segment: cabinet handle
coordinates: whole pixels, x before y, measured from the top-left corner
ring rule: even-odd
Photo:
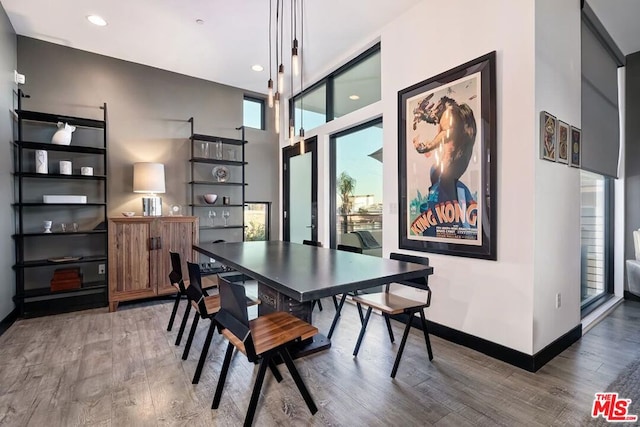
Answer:
[[[161,237],[157,237],[156,244],[156,248],[154,249],[162,249],[162,242]]]
[[[155,238],[151,237],[150,239],[149,237],[149,250],[154,250],[155,248]]]

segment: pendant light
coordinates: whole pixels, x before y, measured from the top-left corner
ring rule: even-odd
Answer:
[[[303,0],[300,0],[301,29],[300,58],[300,93],[303,94],[303,71],[304,59],[303,55],[304,47],[304,21]],[[304,96],[301,95],[300,98],[301,105],[300,124],[300,154],[303,154],[305,151],[305,137],[303,125],[303,119],[304,115],[303,102]]]
[[[268,30],[269,60],[268,68],[269,68],[268,93],[268,104],[269,108],[273,108],[274,101],[273,96],[273,91],[272,68],[272,4],[273,0],[269,0],[269,26]]]

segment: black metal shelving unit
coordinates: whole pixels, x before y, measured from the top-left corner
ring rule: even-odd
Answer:
[[[244,213],[246,184],[245,173],[246,162],[245,151],[246,143],[244,126],[237,128],[241,135],[240,139],[235,139],[195,133],[194,128],[194,121],[193,117],[188,120],[191,126],[190,147],[190,174],[191,178],[189,182],[191,195],[189,207],[192,215],[207,218],[206,209],[215,209],[217,213],[217,221],[221,222],[221,209],[233,210],[234,221],[227,226],[221,225],[211,225],[204,221],[200,220],[200,241],[204,242],[222,239],[227,240],[227,233],[231,230],[242,230],[242,240],[244,240]],[[195,169],[204,165],[218,165],[229,166],[231,171],[231,181],[220,182],[213,179],[202,179],[202,173],[197,174]],[[233,203],[224,205],[220,196],[215,204],[206,204],[200,198],[202,194],[210,193],[206,188],[217,189],[233,195],[232,199]],[[196,150],[196,144],[204,142],[211,144],[222,143],[222,157],[212,158],[216,156],[203,157]],[[237,160],[223,158],[229,146],[236,150]]]
[[[18,107],[14,114],[17,130],[14,134],[13,149],[14,209],[16,230],[12,236],[15,244],[15,265],[16,287],[14,299],[20,316],[29,317],[88,308],[103,307],[108,304],[107,227],[107,111],[106,103],[98,107],[102,110],[103,120],[99,120],[33,111],[22,110],[22,99],[26,97],[19,89],[18,94]],[[35,173],[28,157],[34,155],[36,149],[49,152],[62,153],[72,159],[99,157],[91,162],[101,169],[102,174],[92,175],[50,173],[46,174]],[[74,137],[70,145],[60,145],[24,139],[27,127],[35,126],[45,130],[54,128],[59,121],[80,128],[88,128],[87,132],[99,132],[94,139],[94,146],[84,145],[82,137]],[[90,229],[45,232],[34,230],[39,223],[34,218],[48,218],[49,212],[44,208],[50,208],[74,218],[79,209],[93,209],[97,214],[84,213],[82,219],[96,225]],[[34,201],[43,194],[43,186],[47,183],[55,183],[56,190],[62,193],[72,184],[76,190],[94,184],[94,192],[100,195],[98,200],[90,200],[86,203],[46,203]],[[91,280],[83,281],[80,288],[52,291],[49,282],[54,268],[96,268],[94,274],[87,275]],[[66,244],[86,244],[87,253],[73,260],[59,262],[51,261],[60,257],[59,249],[67,239],[80,239]],[[98,264],[104,264],[104,275],[98,272]]]

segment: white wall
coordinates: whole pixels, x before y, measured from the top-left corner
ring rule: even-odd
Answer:
[[[580,126],[580,17],[579,0],[559,2],[552,0],[488,0],[476,3],[465,0],[442,2],[425,0],[361,43],[365,47],[378,37],[382,46],[382,101],[310,131],[307,136],[317,135],[319,144],[319,174],[329,176],[329,136],[336,132],[382,115],[384,122],[384,223],[383,244],[385,255],[398,249],[397,92],[402,89],[494,50],[497,54],[498,261],[488,261],[426,253],[415,253],[430,258],[436,274],[430,279],[434,295],[428,319],[455,329],[532,355],[580,323],[580,199],[578,170],[539,159],[539,112],[544,109],[573,125]],[[319,183],[319,212],[329,212],[328,180],[320,178]],[[319,240],[329,240],[328,220],[319,224]],[[556,293],[561,293],[562,307],[555,309]],[[340,60],[326,69],[330,71],[345,63]]]
[[[535,353],[580,323],[580,170],[562,164],[536,159],[535,163],[535,222],[533,349]],[[581,74],[580,1],[536,0],[535,45],[535,114],[531,117],[535,127],[535,142],[540,138],[539,113],[544,110],[570,125],[581,127]],[[538,145],[534,143],[526,153],[527,157],[538,158]],[[561,293],[561,307],[556,309],[556,293]]]
[[[397,161],[397,91],[494,50],[497,54],[497,149],[498,179],[497,185],[498,261],[490,261],[432,254],[427,254],[436,271],[430,281],[434,294],[429,320],[532,355],[533,281],[534,215],[534,24],[534,4],[533,0],[512,2],[496,0],[477,2],[455,0],[444,2],[424,1],[385,28],[382,34],[382,57],[385,172],[385,227],[383,240],[385,253],[398,249]]]
[[[13,240],[10,236],[14,233],[13,210],[9,202],[13,200],[12,178],[11,174],[12,168],[11,160],[12,154],[10,141],[12,140],[12,120],[9,112],[13,109],[13,91],[17,89],[13,81],[13,72],[16,68],[17,57],[16,36],[12,26],[4,10],[0,4],[0,142],[0,198],[3,202],[0,206],[0,320],[4,319],[14,308],[12,298],[14,294],[15,282],[13,271],[11,267],[14,262]]]

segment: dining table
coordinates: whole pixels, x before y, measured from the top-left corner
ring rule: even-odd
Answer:
[[[313,301],[322,298],[373,287],[390,283],[423,277],[433,274],[433,267],[372,256],[283,241],[246,241],[239,242],[199,243],[192,246],[195,251],[218,261],[257,281],[258,285],[258,315],[267,314],[276,311],[286,311],[312,324]],[[313,339],[306,342],[298,350],[298,357],[330,347],[331,341],[322,334],[318,334]]]

